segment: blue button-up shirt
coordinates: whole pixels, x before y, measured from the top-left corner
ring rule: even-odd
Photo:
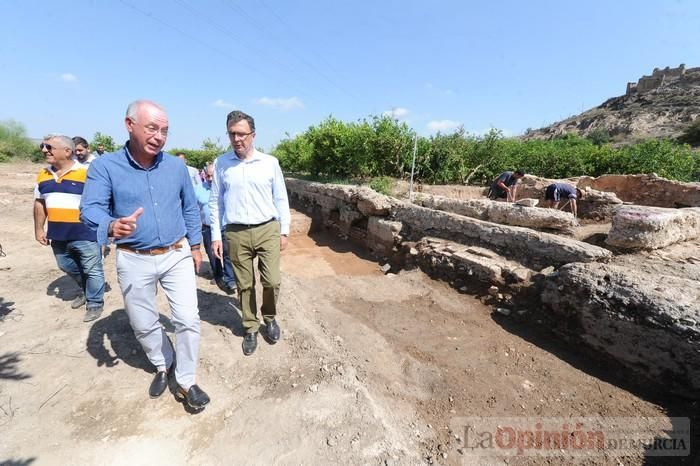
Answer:
[[[202,182],[201,184],[194,186],[194,191],[200,209],[201,219],[203,225],[211,226],[209,203],[211,192],[211,184],[207,182]],[[223,229],[224,224],[223,221],[223,210],[220,213],[220,225]]]
[[[176,157],[160,152],[151,167],[145,168],[138,164],[129,153],[127,144],[121,150],[98,157],[90,165],[80,205],[80,219],[90,228],[97,231],[98,244],[107,244],[109,223],[119,218],[129,216],[138,208],[143,206],[144,212],[137,220],[134,234],[115,241],[135,249],[150,249],[172,245],[186,235],[190,245],[200,244],[202,239],[199,210],[188,171],[184,163]]]

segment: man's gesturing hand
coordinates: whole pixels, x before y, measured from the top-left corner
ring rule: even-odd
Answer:
[[[128,237],[137,229],[137,220],[142,214],[144,210],[142,207],[138,207],[130,216],[120,218],[112,222],[110,229],[110,235],[117,239]]]

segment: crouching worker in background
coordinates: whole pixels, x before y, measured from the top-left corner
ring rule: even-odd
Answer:
[[[577,200],[584,198],[584,192],[578,188],[565,183],[553,183],[546,187],[545,192],[545,201],[546,207],[557,209],[559,209],[559,204],[562,198],[564,198],[568,201],[562,206],[561,211],[569,204],[574,217],[577,217]]]

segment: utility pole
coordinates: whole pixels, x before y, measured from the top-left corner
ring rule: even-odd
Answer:
[[[413,183],[415,167],[416,156],[417,148],[417,132],[414,136],[414,147],[412,161],[412,165],[410,182],[409,191],[409,202],[413,203]]]

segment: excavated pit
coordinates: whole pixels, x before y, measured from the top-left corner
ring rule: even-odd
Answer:
[[[591,189],[606,183],[586,178],[581,180],[589,195],[581,201],[582,225],[576,224],[569,213],[473,198],[480,193],[457,188],[455,198],[426,193],[426,187],[410,201],[381,195],[366,187],[324,185],[291,179],[287,182],[293,206],[311,216],[313,228],[329,230],[366,248],[379,260],[390,264],[392,271],[419,268],[432,277],[446,282],[459,291],[486,298],[500,313],[517,320],[526,315],[547,324],[561,340],[581,346],[582,353],[609,360],[636,378],[639,384],[651,383],[687,398],[700,399],[700,286],[700,260],[697,256],[700,232],[700,208],[677,209],[628,205],[619,199],[631,197],[627,192],[603,192]],[[679,204],[695,203],[697,184],[670,182],[647,176],[645,185],[665,188],[674,184],[673,193],[686,193]],[[534,198],[549,181],[527,176],[520,191]],[[663,199],[665,195],[637,195],[636,199]],[[640,176],[620,185],[638,187]],[[671,260],[662,251],[676,254]]]

